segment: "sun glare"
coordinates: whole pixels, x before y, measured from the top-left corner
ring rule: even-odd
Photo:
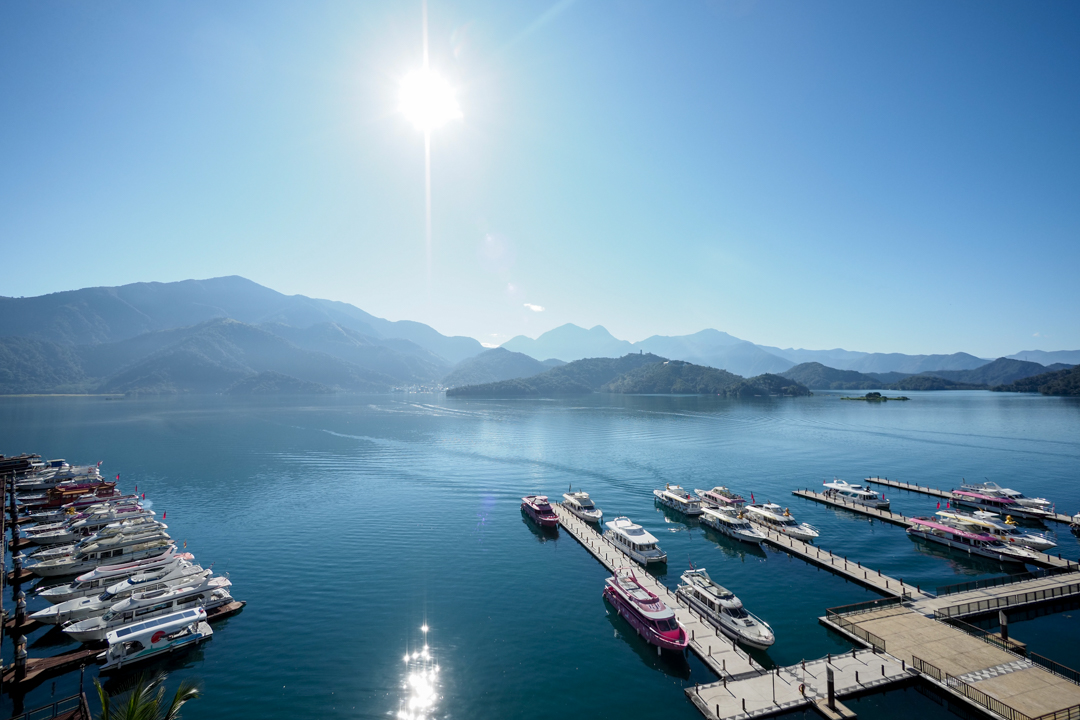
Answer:
[[[401,110],[405,117],[421,131],[429,132],[452,120],[462,118],[462,113],[453,89],[445,80],[428,68],[421,68],[410,73],[403,78],[400,89]]]

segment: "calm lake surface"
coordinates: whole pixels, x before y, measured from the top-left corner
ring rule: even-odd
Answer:
[[[422,624],[440,670],[433,718],[700,718],[682,688],[715,679],[698,660],[658,657],[601,599],[606,570],[565,532],[542,533],[524,519],[518,507],[524,494],[559,496],[570,486],[589,491],[608,517],[627,514],[658,536],[670,563],[659,575],[671,587],[691,561],[737,593],[750,610],[771,623],[779,639],[761,662],[787,664],[850,648],[816,622],[825,609],[877,596],[777,551],[753,549],[722,537],[653,504],[652,490],[672,482],[691,488],[725,484],[749,497],[777,502],[823,531],[818,544],[926,588],[1006,573],[1002,566],[915,544],[899,529],[791,496],[790,491],[837,477],[856,482],[874,474],[947,488],[983,478],[1056,501],[1059,512],[1080,511],[1080,403],[1068,399],[986,392],[915,393],[909,403],[842,402],[836,393],[805,398],[738,401],[704,397],[602,396],[552,401],[475,401],[431,395],[250,399],[207,397],[109,400],[102,398],[0,398],[0,453],[28,451],[81,463],[102,461],[103,475],[120,473],[123,490],[139,489],[201,564],[231,576],[234,596],[249,603],[241,613],[216,625],[212,641],[171,663],[170,689],[180,677],[200,677],[206,693],[185,712],[192,718],[388,718],[408,704],[406,653],[423,646]],[[1010,633],[1046,656],[1076,666],[1080,641],[1080,610],[1014,622]],[[865,698],[855,708],[863,718],[955,717],[911,688]],[[77,691],[78,672],[39,685],[23,700],[29,709]],[[56,629],[30,635],[31,656],[51,655],[75,647]],[[928,496],[886,490],[898,512],[932,515],[937,502]],[[1053,525],[1062,555],[1077,560],[1080,546],[1065,526]],[[3,696],[0,715],[11,714],[12,698]],[[5,663],[13,659],[10,640],[2,649]]]

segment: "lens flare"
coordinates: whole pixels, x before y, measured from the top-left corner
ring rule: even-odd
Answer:
[[[429,720],[433,717],[438,699],[438,680],[440,668],[434,658],[430,648],[425,642],[421,650],[404,654],[407,667],[402,689],[404,693],[397,714],[398,720]],[[426,637],[429,627],[425,624],[422,629]]]
[[[425,67],[409,73],[402,79],[400,89],[400,108],[405,117],[418,129],[426,133],[430,132],[444,125],[449,121],[462,118],[462,113],[453,89],[446,81],[429,68]]]

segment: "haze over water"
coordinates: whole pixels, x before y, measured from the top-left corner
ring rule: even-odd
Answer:
[[[569,486],[590,491],[608,519],[625,513],[658,536],[670,559],[662,580],[672,587],[689,562],[705,567],[775,629],[778,642],[760,661],[789,664],[851,647],[816,623],[826,608],[878,596],[781,553],[740,545],[654,505],[651,490],[672,482],[691,488],[725,484],[749,497],[778,502],[822,531],[819,545],[926,588],[1005,573],[1003,566],[917,545],[901,530],[793,497],[789,491],[838,477],[854,482],[876,474],[947,488],[983,478],[1056,501],[1059,513],[1080,511],[1080,403],[1068,399],[980,392],[915,393],[911,402],[878,405],[840,401],[837,394],[746,402],[703,397],[594,396],[552,401],[459,401],[435,395],[249,399],[201,396],[110,401],[99,398],[0,398],[0,453],[28,451],[81,463],[103,460],[103,475],[121,474],[122,489],[138,486],[199,563],[231,575],[234,596],[250,603],[240,614],[216,625],[212,642],[174,662],[170,685],[188,674],[203,679],[205,695],[186,709],[191,718],[395,717],[419,691],[410,687],[404,655],[424,647],[423,624],[439,672],[431,693],[431,717],[699,718],[682,688],[714,679],[697,659],[659,658],[600,598],[606,571],[566,533],[542,533],[522,517],[521,495],[544,492],[556,500]],[[1012,634],[1046,656],[1074,666],[1080,623],[1068,612],[1013,625]],[[870,718],[943,712],[916,692],[898,692],[859,703],[858,714]],[[897,512],[931,515],[936,499],[886,489]],[[62,632],[32,633],[30,655],[49,655],[67,648]],[[1063,556],[1077,560],[1080,546],[1064,525],[1053,525]],[[53,688],[49,680],[26,697],[26,708],[47,703]],[[78,673],[56,679],[57,698],[75,691]],[[6,695],[0,713],[12,710]]]

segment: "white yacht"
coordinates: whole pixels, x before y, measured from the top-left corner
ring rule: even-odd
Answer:
[[[848,502],[881,510],[889,510],[890,502],[883,495],[879,496],[876,492],[861,485],[851,484],[839,479],[835,479],[831,482],[824,482],[825,495],[833,497]]]
[[[602,511],[597,508],[587,492],[577,491],[579,492],[569,492],[563,494],[564,502],[562,507],[576,516],[587,522],[600,522],[602,518]]]
[[[723,534],[748,543],[759,544],[767,538],[759,531],[740,513],[723,509],[704,508],[701,522]]]
[[[145,517],[132,520],[128,520],[107,525],[94,534],[73,543],[44,546],[30,553],[29,557],[35,560],[43,560],[73,555],[89,545],[122,535],[129,536],[164,532],[169,526],[151,518]]]
[[[26,565],[26,569],[39,576],[46,577],[68,575],[83,573],[103,565],[117,565],[164,554],[173,544],[167,533],[158,531],[153,533],[130,535],[118,535],[86,546],[74,555],[50,559]]]
[[[985,511],[977,511],[968,513],[953,510],[949,511],[939,511],[935,514],[941,518],[944,524],[966,530],[973,533],[981,533],[993,536],[1005,543],[1013,543],[1044,552],[1056,547],[1056,543],[1042,534],[1020,529],[1009,515],[1003,521],[998,514]]]
[[[659,548],[657,539],[638,524],[633,523],[628,517],[622,516],[610,521],[605,524],[609,530],[603,535],[635,561],[643,565],[662,562],[666,563],[666,553]]]
[[[724,634],[743,644],[756,649],[768,649],[775,641],[775,636],[770,626],[765,622],[747,611],[740,600],[731,592],[711,579],[704,568],[685,571],[681,576],[681,583],[676,590],[677,595],[684,599],[700,614]]]
[[[49,607],[31,614],[30,618],[46,624],[61,624],[71,621],[77,621],[104,614],[115,604],[137,592],[149,592],[179,585],[191,585],[209,577],[213,573],[189,562],[185,562],[168,573],[155,572],[136,575],[109,587],[97,596],[88,596],[76,598]]]
[[[726,487],[722,486],[716,486],[709,490],[695,489],[695,493],[701,498],[704,506],[716,508],[723,510],[740,510],[746,504],[746,500],[741,496],[733,492]]]
[[[45,545],[60,543],[70,543],[95,533],[113,523],[149,518],[153,518],[155,512],[145,509],[138,503],[129,505],[108,506],[88,509],[92,511],[72,515],[69,521],[38,526],[27,531],[26,537],[36,544]]]
[[[754,524],[767,530],[776,532],[793,537],[799,540],[810,542],[820,534],[818,530],[809,524],[797,522],[791,515],[789,509],[783,509],[775,503],[746,505],[746,517]]]
[[[96,657],[103,662],[101,672],[108,672],[146,660],[164,653],[171,653],[181,648],[193,646],[212,637],[213,632],[207,621],[206,611],[201,606],[166,615],[108,632],[105,639],[109,647]]]
[[[99,567],[78,577],[69,583],[36,588],[36,594],[51,603],[56,604],[80,597],[99,594],[103,590],[127,578],[140,573],[175,567],[182,561],[192,561],[194,556],[190,553],[176,553],[176,548],[173,544],[161,555],[128,563]]]
[[[939,522],[930,518],[910,518],[911,525],[905,530],[909,535],[954,548],[972,555],[978,555],[991,558],[1000,562],[1014,562],[1025,563],[1038,561],[1038,557],[1032,550],[1013,544],[1006,544],[994,537],[980,532],[972,532]]]
[[[233,601],[228,589],[232,585],[227,577],[209,577],[193,585],[176,586],[144,593],[137,593],[117,603],[103,615],[65,624],[61,628],[76,641],[89,642],[104,640],[107,633],[131,624],[143,622],[152,618],[198,607],[208,610]]]
[[[702,512],[701,499],[688,491],[677,485],[666,484],[663,490],[655,489],[653,493],[659,503],[690,516],[700,516]]]
[[[1022,506],[1050,512],[1053,504],[1045,498],[1028,498],[1020,492],[1009,488],[1005,488],[992,481],[988,481],[984,483],[962,483],[961,490],[996,497],[1006,498]]]

